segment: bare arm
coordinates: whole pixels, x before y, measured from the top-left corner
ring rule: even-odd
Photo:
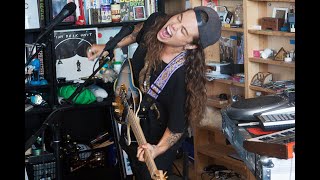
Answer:
[[[143,22],[142,22],[135,25],[134,28],[133,32],[129,35],[125,37],[117,44],[116,48],[119,48],[130,45],[131,44],[136,42],[136,38],[138,34],[142,28],[143,26]],[[87,52],[87,56],[89,60],[94,60],[103,50],[105,46],[105,44],[93,44],[92,46],[88,48]],[[104,56],[108,55],[108,52],[105,52]]]
[[[181,138],[183,133],[175,133],[171,132],[167,127],[162,137],[157,145],[150,145],[149,143],[142,145],[138,147],[137,156],[137,157],[139,160],[140,161],[144,161],[144,151],[145,149],[149,149],[153,158],[154,158],[168,150],[171,147]]]
[[[116,48],[120,48],[131,44],[136,42],[136,38],[138,34],[142,28],[143,26],[143,21],[142,23],[136,24],[134,27],[134,28],[133,32],[129,35],[125,37],[117,44]]]

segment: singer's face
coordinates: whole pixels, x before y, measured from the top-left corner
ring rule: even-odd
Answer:
[[[176,47],[182,47],[188,44],[192,44],[192,43],[194,39],[198,39],[199,35],[197,24],[196,16],[194,11],[193,10],[189,10],[182,13],[176,15],[170,18],[168,21],[161,29],[157,34],[157,36],[158,40],[164,43],[164,44]]]

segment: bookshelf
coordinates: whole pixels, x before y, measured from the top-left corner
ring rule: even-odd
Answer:
[[[113,83],[105,83],[94,79],[92,83],[97,83],[108,92],[108,97],[101,102],[95,102],[91,104],[81,105],[72,105],[66,114],[62,113],[59,117],[59,127],[61,131],[61,137],[67,134],[72,134],[72,140],[86,144],[92,139],[97,137],[101,131],[108,131],[114,140],[101,145],[104,146],[117,149],[114,153],[112,149],[103,151],[104,153],[113,152],[112,156],[107,156],[103,157],[111,161],[113,156],[118,159],[117,163],[110,165],[104,167],[104,179],[108,177],[108,171],[116,176],[117,180],[119,175],[123,180],[126,176],[121,154],[122,150],[119,145],[118,138],[118,126],[111,116],[112,113]],[[57,89],[65,85],[77,84],[77,82],[69,83],[62,83],[58,82],[57,74],[54,40],[54,31],[65,30],[74,31],[89,28],[97,28],[99,35],[100,29],[103,30],[107,28],[120,28],[129,23],[138,23],[144,20],[134,20],[136,21],[114,22],[107,23],[103,22],[80,25],[75,22],[60,23],[54,27],[45,39],[49,41],[43,50],[44,56],[44,77],[49,83],[43,86],[33,86],[25,85],[26,99],[28,94],[33,93],[39,93],[46,94],[42,97],[48,102],[46,107],[37,106],[25,111],[25,141],[29,140],[30,137],[36,133],[50,115],[56,110],[63,106],[59,104],[57,93]],[[25,43],[31,44],[34,43],[41,33],[45,31],[47,26],[54,22],[53,17],[53,0],[39,0],[39,12],[33,13],[39,13],[40,21],[40,28],[25,29]],[[56,172],[68,179],[77,175],[81,176],[79,172],[71,173],[66,169],[69,164],[68,159],[70,157],[62,153],[57,160],[57,165]],[[160,11],[164,11],[164,1],[159,1],[153,0],[155,10],[156,7]],[[47,124],[50,131],[46,132],[46,141],[52,141],[51,133],[51,124]],[[98,168],[92,168],[92,178],[96,179]],[[46,150],[51,151],[53,147],[48,145]],[[83,3],[88,2],[93,2],[95,1],[84,0]],[[64,144],[60,144],[61,149],[63,149]],[[77,7],[80,7],[76,0]],[[99,146],[98,150],[102,148]]]

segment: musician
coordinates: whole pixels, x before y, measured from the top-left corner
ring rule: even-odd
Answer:
[[[129,35],[121,40],[117,45],[118,49],[135,42],[139,44],[132,58],[132,66],[134,81],[135,85],[144,93],[141,104],[148,108],[145,114],[147,118],[140,121],[141,126],[148,143],[139,146],[133,142],[129,146],[121,145],[127,153],[130,159],[132,168],[136,179],[150,179],[150,175],[146,166],[144,156],[144,152],[148,149],[153,157],[157,167],[160,170],[170,172],[177,150],[185,139],[188,133],[188,126],[192,126],[198,123],[203,117],[206,102],[205,75],[205,63],[204,48],[217,42],[221,35],[221,23],[218,15],[212,8],[201,6],[173,15],[168,15],[158,12],[151,14],[147,20],[142,23],[135,25],[134,31]],[[150,87],[169,63],[178,56],[183,58],[184,62],[182,66],[175,70],[156,99],[153,98],[147,93]],[[93,44],[87,54],[89,60],[95,59],[102,51],[105,45],[101,45]],[[151,104],[148,100],[152,99]]]

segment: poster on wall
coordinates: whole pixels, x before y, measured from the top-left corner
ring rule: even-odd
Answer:
[[[77,81],[81,78],[89,77],[93,72],[99,65],[99,63],[95,63],[96,60],[92,61],[89,61],[86,55],[87,48],[93,44],[97,44],[97,28],[85,28],[81,29],[58,30],[54,31],[55,58],[56,60],[56,74],[57,78],[66,78],[67,81]]]

